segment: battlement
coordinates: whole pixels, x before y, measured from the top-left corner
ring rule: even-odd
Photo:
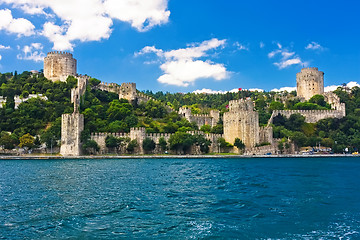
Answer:
[[[145,127],[133,127],[135,128],[130,128],[130,131],[145,131]]]
[[[128,83],[122,83],[121,86],[125,86],[134,87],[135,86],[136,88],[136,83],[130,82],[126,82]]]
[[[312,71],[318,72],[318,68],[316,67],[309,67],[307,68],[303,68],[302,67],[301,72],[314,72]]]
[[[172,136],[170,135],[173,135],[173,133],[150,133],[146,134],[146,137],[154,140],[155,139],[163,137],[163,138],[168,139]]]
[[[78,78],[89,80],[91,77],[87,75],[78,74],[77,73],[75,77]]]
[[[277,110],[273,111],[271,118],[269,119],[268,126],[272,123],[274,117],[278,116],[280,114],[287,117],[288,119],[291,115],[296,114],[300,114],[305,117],[305,122],[311,123],[315,123],[322,119],[331,118],[340,118],[338,119],[345,117],[346,113],[345,112],[345,104],[343,104],[341,109],[335,110]]]
[[[253,111],[254,109],[254,105],[253,101],[249,98],[248,99],[244,99],[234,100],[229,101],[229,110],[232,111]]]
[[[297,88],[297,96],[300,97],[305,98],[303,99],[308,100],[313,96],[317,94],[323,94],[324,92],[324,72],[319,71],[318,68],[314,67],[312,68],[303,68],[300,72],[296,74]]]
[[[68,52],[58,51],[50,51],[52,52],[48,52],[47,55],[48,56],[62,56],[69,57],[73,57],[73,54]]]
[[[47,55],[44,59],[44,76],[48,79],[54,81],[66,81],[67,77],[70,76],[76,76],[77,74],[77,63],[76,59],[74,59],[72,54],[67,52],[55,51],[53,52],[49,52]]]
[[[120,132],[116,133],[102,132],[97,132],[95,133],[91,133],[91,139],[92,139],[96,137],[106,137],[110,135],[116,137],[129,137],[129,133]]]

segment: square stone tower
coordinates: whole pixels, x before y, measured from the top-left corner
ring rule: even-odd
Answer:
[[[119,94],[119,99],[124,98],[122,99],[126,99],[130,102],[135,101],[137,97],[136,87],[136,83],[122,83],[120,87]]]
[[[312,96],[319,94],[323,94],[324,92],[324,72],[318,71],[318,68],[304,68],[296,75],[297,81],[297,96],[305,98],[305,100],[309,100]]]
[[[229,102],[229,112],[225,112],[223,117],[224,131],[224,137],[227,142],[234,144],[235,138],[239,138],[244,143],[247,148],[251,148],[260,142],[259,135],[259,117],[258,112],[254,111],[254,105],[251,99],[247,100],[239,99],[241,100],[233,100]]]

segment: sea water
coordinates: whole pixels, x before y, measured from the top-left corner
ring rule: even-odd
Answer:
[[[0,239],[360,239],[360,158],[248,158],[246,159],[151,159],[55,160],[0,160]]]

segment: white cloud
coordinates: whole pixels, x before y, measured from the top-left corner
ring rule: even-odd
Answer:
[[[276,66],[280,69],[283,69],[288,67],[292,65],[301,65],[305,67],[308,65],[308,62],[303,62],[299,56],[294,52],[290,52],[288,49],[281,47],[283,46],[279,43],[276,43],[276,44],[278,48],[268,53],[268,58],[274,58],[279,55],[280,56],[278,61],[273,63]]]
[[[204,88],[200,90],[196,90],[192,92],[198,94],[224,94],[229,92],[234,93],[234,92],[237,93],[239,91],[238,88],[233,89],[228,91],[217,90],[213,90],[205,88]],[[247,89],[250,91],[253,92],[257,91],[260,92],[264,92],[264,90],[262,89],[256,88]],[[242,89],[245,90],[246,90],[246,89]]]
[[[170,15],[170,11],[167,10],[167,0],[109,0],[104,0],[104,7],[106,11],[111,18],[117,19],[121,21],[130,23],[132,27],[136,28],[139,31],[144,31],[148,30],[157,25],[160,25],[168,22],[168,19]]]
[[[25,46],[21,49],[23,53],[23,56],[22,54],[18,54],[17,57],[18,59],[25,60],[31,60],[37,62],[43,61],[45,56],[45,55],[42,51],[43,47],[41,43],[32,43],[32,44],[28,46],[28,45]]]
[[[283,69],[289,66],[299,64],[304,65],[301,60],[300,58],[291,58],[293,59],[283,60],[279,62],[275,62],[274,65],[278,67],[279,69]]]
[[[2,55],[0,55],[0,61],[2,59]]]
[[[204,88],[200,90],[197,90],[193,91],[193,93],[198,94],[223,94],[229,91],[215,90],[213,90],[205,88]]]
[[[237,49],[238,50],[244,50],[249,51],[249,47],[245,46],[245,45],[238,42],[235,42],[234,45]]]
[[[249,91],[253,92],[257,91],[260,92],[264,92],[264,90],[263,89],[255,88],[250,88]]]
[[[266,45],[262,42],[260,42],[259,46],[260,48],[264,48],[265,46]]]
[[[296,91],[296,87],[283,87],[279,89],[275,88],[270,91],[272,91],[276,92],[287,91],[287,92]],[[328,86],[324,87],[324,92],[331,92],[335,90],[339,87],[343,87],[343,85],[330,85],[332,86]],[[350,81],[350,82],[346,84],[346,87],[350,89],[356,86],[359,87],[360,87],[360,84],[354,81]]]
[[[7,50],[12,48],[9,46],[5,46],[0,44],[0,50]]]
[[[309,43],[305,48],[305,49],[310,50],[324,50],[324,47],[323,47],[319,44],[313,41],[314,42]]]
[[[151,53],[155,53],[162,62],[160,69],[165,73],[158,78],[158,82],[166,84],[186,87],[193,83],[199,79],[212,78],[216,80],[222,80],[227,78],[229,74],[224,65],[222,64],[215,63],[209,60],[200,60],[199,58],[207,56],[207,51],[214,50],[220,47],[224,47],[226,40],[219,40],[215,38],[210,40],[199,43],[192,44],[185,48],[167,51],[164,51],[153,46],[147,46],[133,55],[137,56]]]
[[[330,92],[334,91],[339,87],[343,87],[343,85],[330,85],[332,86],[328,86],[324,88],[325,93],[326,92]],[[346,84],[346,87],[350,89],[351,89],[356,86],[359,87],[360,87],[360,84],[354,81],[350,81],[350,82]]]
[[[155,26],[167,23],[169,18],[170,12],[167,8],[168,0],[63,0],[59,1],[41,0],[0,0],[0,3],[6,3],[29,14],[44,15],[48,17],[55,17],[59,18],[44,22],[41,34],[49,39],[54,45],[53,49],[58,50],[72,50],[74,46],[74,41],[79,41],[83,42],[90,41],[99,41],[103,39],[108,39],[112,32],[113,19],[128,23],[134,28],[139,31],[147,31]],[[54,23],[59,21],[60,24]]]
[[[296,91],[296,87],[282,87],[279,89],[275,88],[270,91],[277,92],[281,92],[285,91],[289,92]]]
[[[0,11],[0,30],[4,30],[8,32],[9,33],[14,33],[20,36],[24,35],[25,36],[30,36],[36,33],[34,31],[35,27],[31,22],[26,19],[22,18],[13,18],[11,10],[7,9],[3,9],[1,10]]]

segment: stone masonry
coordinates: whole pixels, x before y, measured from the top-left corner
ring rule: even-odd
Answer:
[[[164,138],[167,142],[173,134],[171,133],[146,133],[145,128],[141,127],[139,128],[131,128],[129,133],[93,133],[91,136],[91,140],[94,140],[99,145],[100,149],[99,154],[105,154],[110,152],[106,145],[105,140],[107,136],[111,135],[115,137],[128,138],[131,140],[137,140],[138,146],[136,153],[140,154],[144,153],[142,148],[142,144],[145,138],[149,138],[153,140],[158,145],[160,138]],[[206,134],[200,131],[190,131],[189,134],[196,135],[194,134],[203,135],[207,139],[211,141],[210,152],[219,152],[218,139],[224,136],[221,134],[211,134],[213,133]],[[160,153],[162,152],[157,151]]]
[[[76,77],[77,69],[77,63],[76,59],[74,59],[72,54],[67,52],[61,52],[56,51],[52,52],[49,52],[47,55],[44,59],[44,76],[48,79],[54,81],[66,81],[67,77],[71,75]]]
[[[229,102],[229,112],[225,112],[223,117],[224,127],[224,137],[227,142],[234,144],[235,138],[239,138],[245,144],[246,148],[251,148],[256,146],[260,142],[259,133],[259,116],[258,112],[254,111],[254,105],[251,99],[247,100],[242,99],[238,100],[233,100]]]
[[[306,100],[308,100],[313,96],[317,94],[323,94],[324,92],[324,73],[320,71],[318,71],[318,68],[304,68],[296,75],[297,85],[297,95],[298,97],[302,97]]]
[[[64,156],[80,156],[82,153],[81,142],[80,138],[81,134],[84,129],[84,115],[79,113],[80,104],[80,100],[86,89],[88,77],[82,76],[78,78],[78,84],[76,88],[72,89],[71,94],[71,100],[74,104],[74,112],[71,114],[62,114],[61,133],[61,141],[60,154]]]
[[[193,114],[191,113],[191,109],[186,107],[181,107],[178,112],[181,116],[185,118],[190,122],[195,122],[199,128],[204,125],[209,125],[212,127],[214,127],[218,122],[220,118],[220,112],[217,110],[212,110],[211,109],[210,114]]]

